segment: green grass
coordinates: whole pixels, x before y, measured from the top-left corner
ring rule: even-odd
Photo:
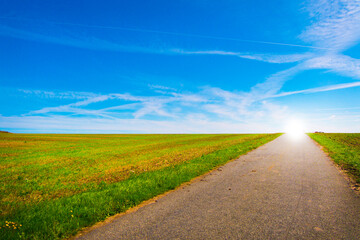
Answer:
[[[354,179],[358,183],[360,183],[360,133],[310,133],[309,136],[317,142],[324,147],[324,149],[334,161],[336,163],[343,169],[349,173]]]
[[[200,135],[54,135],[48,134],[5,134],[0,134],[0,176],[2,184],[0,191],[1,200],[0,211],[0,239],[62,239],[75,234],[82,228],[89,226],[110,216],[137,205],[141,202],[172,189],[187,181],[231,160],[276,138],[280,134],[252,134],[242,135],[238,134]]]

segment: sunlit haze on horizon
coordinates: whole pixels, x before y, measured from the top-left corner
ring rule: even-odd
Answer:
[[[2,0],[0,5],[0,96],[2,104],[0,115],[0,129],[12,132],[55,133],[240,133],[285,132],[295,136],[314,131],[335,132],[360,132],[360,0],[314,1],[267,1],[263,0],[243,1],[38,1]]]

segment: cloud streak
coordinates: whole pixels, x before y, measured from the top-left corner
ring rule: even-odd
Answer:
[[[235,56],[240,58],[259,61],[271,63],[289,63],[298,62],[312,57],[315,54],[309,53],[311,52],[299,54],[288,54],[284,55],[268,54],[245,53],[226,51],[217,50],[199,51],[191,51],[180,49],[172,49],[171,51],[175,52],[176,53],[188,55],[210,55],[231,56]]]
[[[98,50],[108,51],[131,52],[153,53],[154,54],[167,53],[160,49],[158,49],[145,47],[126,45],[104,40],[102,39],[92,37],[87,39],[76,38],[64,35],[60,36],[31,32],[24,30],[7,26],[5,25],[0,25],[0,35],[10,37],[26,40],[42,42],[56,44],[85,49]]]
[[[226,37],[212,36],[206,35],[194,34],[175,32],[164,31],[145,29],[124,27],[108,26],[97,25],[81,24],[66,22],[62,22],[46,21],[41,24],[52,25],[62,25],[78,27],[100,29],[117,30],[135,32],[154,34],[158,34],[167,35],[187,37],[194,38],[207,39],[222,40],[240,42],[254,43],[258,44],[273,45],[296,47],[314,49],[325,49],[327,48],[313,46],[296,44],[275,42],[267,41],[263,41],[244,39]],[[27,18],[7,17],[0,17],[0,19],[14,20],[17,21],[19,20],[24,22],[40,22],[37,20]],[[15,29],[8,29],[10,34],[13,34]],[[23,37],[22,34],[18,34],[19,37]],[[16,34],[11,36],[15,38]],[[21,31],[20,29],[16,29]]]
[[[359,82],[346,83],[342,84],[338,84],[326,86],[315,88],[313,88],[302,90],[288,92],[284,92],[271,96],[274,97],[282,97],[297,94],[303,94],[314,93],[330,91],[338,90],[343,89],[356,87],[360,87],[360,82],[358,81]]]

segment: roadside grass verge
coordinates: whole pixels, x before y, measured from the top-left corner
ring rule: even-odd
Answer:
[[[7,214],[0,215],[0,239],[63,239],[74,235],[83,228],[90,226],[111,216],[124,211],[139,204],[144,201],[177,187],[183,183],[188,181],[213,169],[274,139],[281,134],[254,134],[252,135],[233,135],[242,140],[234,144],[226,145],[219,149],[203,153],[199,156],[189,159],[171,164],[167,164],[162,168],[156,168],[146,171],[133,171],[123,180],[116,182],[108,182],[102,181],[94,188],[75,194],[58,198],[42,200],[36,203],[26,204],[15,204],[15,207]],[[226,135],[232,139],[232,135]],[[200,138],[204,141],[204,137]]]
[[[360,133],[309,133],[308,135],[317,142],[324,147],[324,149],[329,155],[333,160],[336,163],[344,170],[358,183],[360,183]]]

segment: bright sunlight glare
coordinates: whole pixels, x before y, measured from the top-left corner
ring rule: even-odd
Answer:
[[[304,123],[300,120],[296,119],[292,119],[294,120],[289,121],[287,125],[286,124],[285,132],[294,139],[298,139],[304,136],[305,131],[304,127]]]

